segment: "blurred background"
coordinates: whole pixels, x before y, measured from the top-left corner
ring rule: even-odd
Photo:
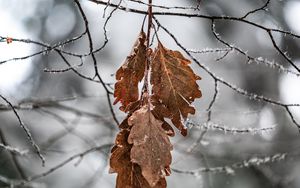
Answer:
[[[16,39],[28,39],[52,46],[57,45],[57,49],[64,51],[65,60],[54,50],[47,50],[47,47],[29,42],[19,42],[15,40],[8,44],[3,37],[0,43],[0,93],[14,105],[23,122],[28,128],[46,160],[46,166],[42,167],[41,162],[13,112],[5,101],[1,101],[0,112],[0,144],[20,149],[13,152],[0,146],[0,187],[7,187],[22,180],[38,176],[28,183],[17,187],[60,188],[94,188],[99,187],[110,188],[115,186],[115,174],[109,174],[108,159],[118,128],[112,117],[104,88],[101,84],[81,77],[67,68],[66,61],[81,74],[92,79],[95,73],[91,55],[89,55],[89,42],[86,35],[65,45],[59,45],[65,41],[81,35],[85,29],[84,22],[76,4],[71,0],[0,0],[0,36]],[[216,100],[210,111],[207,111],[215,93],[215,80],[196,64],[192,63],[193,70],[203,78],[198,83],[204,95],[194,103],[197,112],[186,121],[190,130],[186,138],[177,133],[171,140],[174,145],[172,166],[174,170],[171,176],[167,178],[168,186],[174,188],[267,188],[276,187],[300,188],[299,131],[284,107],[251,99],[218,82],[218,91]],[[224,41],[248,54],[250,58],[218,41],[211,30],[211,21],[207,19],[170,16],[157,16],[157,18],[197,60],[217,76],[237,87],[249,92],[286,104],[300,104],[300,83],[299,72],[291,66],[274,47],[270,38],[265,30],[242,22],[229,20],[215,20],[215,30]],[[132,13],[129,9],[147,10],[147,6],[139,2],[124,0],[120,3],[126,10],[119,10],[86,0],[81,0],[80,3],[87,18],[95,50],[106,45],[95,54],[98,64],[99,72],[109,91],[113,91],[115,80],[115,72],[129,54],[142,25],[144,15]],[[250,11],[263,6],[266,1],[258,0],[249,1],[245,0],[182,0],[162,1],[154,0],[153,4],[169,7],[169,9],[154,7],[155,12],[176,12],[190,14],[201,14],[211,16],[228,16],[241,17]],[[300,0],[271,0],[266,8],[248,16],[247,20],[266,27],[288,31],[300,36]],[[299,38],[273,32],[275,42],[289,58],[300,68]],[[159,29],[158,36],[167,48],[184,52],[163,29]],[[99,145],[102,148],[81,157],[80,156],[47,174],[43,174],[64,161],[77,154]],[[300,107],[290,107],[289,109],[295,121],[300,123]],[[114,108],[118,121],[122,120],[126,114],[118,110],[119,106],[115,104]],[[119,0],[110,0],[111,3],[118,4]],[[158,43],[154,40],[153,47]]]

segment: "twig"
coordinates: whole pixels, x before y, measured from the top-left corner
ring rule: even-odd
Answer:
[[[257,134],[268,131],[274,130],[277,127],[275,126],[271,126],[263,128],[236,128],[228,127],[224,125],[219,124],[211,121],[201,124],[195,123],[189,120],[189,121],[186,122],[186,126],[192,127],[196,127],[200,129],[209,130],[216,130],[224,132],[226,135],[226,133],[235,134],[243,134],[248,133],[253,134]]]
[[[21,156],[28,154],[29,151],[27,150],[21,150],[18,148],[7,145],[5,145],[1,143],[0,144],[0,148],[1,148],[8,151],[9,152],[20,155]]]
[[[0,94],[0,98],[1,98],[10,106],[13,111],[19,122],[20,127],[21,127],[27,136],[27,137],[29,141],[32,145],[36,152],[38,156],[41,160],[42,162],[42,166],[45,166],[45,159],[43,155],[41,154],[39,146],[37,145],[32,137],[32,136],[28,128],[27,127],[22,121],[19,115],[14,107],[6,98],[1,95]]]
[[[25,185],[28,183],[36,180],[46,176],[56,171],[69,163],[75,159],[80,158],[82,158],[89,154],[112,146],[112,143],[107,143],[109,144],[104,144],[99,146],[93,147],[85,151],[74,155],[65,160],[58,164],[46,171],[40,174],[39,174],[29,177],[28,178],[26,181],[24,181],[14,184],[14,186]]]
[[[287,153],[279,153],[271,156],[261,157],[255,157],[248,159],[250,160],[245,160],[241,162],[234,163],[230,165],[222,166],[218,167],[206,168],[199,168],[194,170],[190,170],[184,171],[185,170],[172,169],[173,171],[177,173],[191,175],[198,176],[200,172],[201,173],[224,173],[233,174],[235,173],[234,169],[238,169],[245,168],[252,166],[257,166],[261,165],[266,164],[277,162],[284,160],[287,156]]]
[[[9,148],[8,152],[9,151],[15,151],[11,153],[11,155],[12,161],[14,165],[19,176],[24,180],[28,179],[27,178],[27,176],[24,171],[21,165],[18,160],[17,156],[16,155],[16,151],[18,151],[17,149]],[[3,146],[8,145],[8,144],[4,135],[1,129],[0,130],[0,141],[5,145]],[[4,147],[7,148],[7,147],[8,146]]]
[[[251,64],[249,63],[255,62],[258,64],[263,64],[268,67],[276,69],[280,72],[283,72],[293,74],[297,76],[300,76],[300,73],[295,72],[285,68],[281,65],[277,63],[273,62],[271,62],[261,57],[257,58],[251,56],[246,52],[239,48],[231,44],[230,44],[221,38],[221,37],[219,33],[218,34],[215,28],[215,21],[213,20],[212,19],[211,30],[215,38],[220,42],[228,47],[230,48],[228,49],[234,50],[238,52],[247,58],[247,59],[246,63]],[[230,51],[227,51],[224,56],[216,60],[218,60],[223,59],[229,52]]]
[[[105,83],[100,75],[98,71],[98,67],[96,58],[93,52],[93,42],[90,31],[89,30],[88,21],[86,16],[81,6],[81,5],[78,0],[75,0],[75,2],[77,6],[84,21],[87,34],[89,42],[89,46],[91,55],[93,61],[95,73],[95,77],[97,77],[102,85],[106,92],[106,95],[110,110],[113,118],[117,125],[119,125],[119,123],[118,119],[117,119],[114,111],[112,105],[110,97],[110,93],[111,93],[108,89]],[[121,0],[120,1],[121,3]]]
[[[262,10],[266,9],[270,2],[270,0],[268,0],[263,4],[264,5],[256,9],[250,11],[245,14],[245,15],[241,17],[241,19],[245,19],[247,17],[251,14],[255,13]]]

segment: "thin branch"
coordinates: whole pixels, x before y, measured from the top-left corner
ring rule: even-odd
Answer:
[[[251,14],[255,13],[259,11],[264,10],[266,9],[270,2],[270,0],[268,0],[263,4],[264,5],[256,9],[252,10],[248,12],[243,16],[242,15],[241,19],[245,19],[247,17]]]
[[[200,168],[193,170],[185,170],[187,171],[176,169],[172,169],[174,172],[182,174],[190,175],[199,176],[199,173],[225,173],[233,175],[236,172],[233,170],[238,169],[247,168],[251,166],[258,166],[282,161],[282,160],[286,159],[287,155],[287,153],[279,153],[271,156],[261,157],[254,157],[247,160],[245,160],[241,162],[234,163],[230,165],[216,167],[208,168]]]
[[[45,43],[40,42],[31,40],[32,39],[21,39],[13,38],[11,39],[15,42],[20,42],[24,43],[33,44],[43,47],[44,49],[29,55],[21,57],[13,58],[1,61],[0,60],[0,64],[7,63],[5,62],[14,61],[23,60],[39,55],[44,55],[55,49],[60,51],[65,54],[81,58],[85,56],[88,56],[89,54],[80,55],[69,52],[64,51],[60,49],[61,47],[74,42],[82,38],[86,33],[87,32],[83,32],[83,33],[76,37],[74,37],[63,42],[61,42],[55,45],[51,46]],[[6,37],[0,36],[0,41],[1,39],[5,40],[8,38]]]
[[[215,78],[214,80],[214,84],[215,82],[214,89],[214,94],[212,99],[206,111],[208,111],[208,117],[207,121],[211,121],[212,112],[211,110],[217,99],[217,98],[219,91],[218,86],[218,82]]]
[[[211,109],[216,101],[218,93],[219,93],[218,84],[218,80],[214,80],[214,84],[215,82],[214,87],[214,94],[212,99],[206,111],[211,111]]]
[[[106,92],[106,95],[109,107],[110,110],[113,118],[117,125],[119,125],[119,123],[118,119],[117,119],[114,111],[112,105],[110,97],[110,93],[111,93],[100,75],[98,69],[97,61],[95,56],[93,52],[93,42],[90,31],[89,32],[89,27],[88,25],[89,23],[85,14],[81,6],[81,5],[78,0],[75,0],[75,2],[77,6],[84,21],[87,34],[89,42],[89,46],[91,55],[93,61],[95,73],[95,77],[97,77],[102,85]],[[120,0],[120,4],[121,2],[121,0]]]
[[[209,130],[216,130],[224,132],[224,134],[230,133],[231,134],[259,134],[263,132],[274,130],[276,127],[277,126],[273,126],[262,128],[237,128],[227,127],[227,126],[212,122],[212,121],[207,122],[202,124],[198,124],[191,121],[187,121],[186,124],[186,126],[192,127],[196,127],[200,129]]]
[[[271,62],[268,60],[261,57],[257,58],[250,56],[248,53],[237,47],[232,44],[230,44],[221,38],[220,34],[218,33],[217,32],[215,28],[215,21],[213,20],[212,19],[211,30],[215,38],[220,42],[228,47],[229,49],[234,50],[238,52],[247,58],[246,64],[252,64],[250,63],[255,62],[258,64],[263,64],[268,67],[276,69],[280,72],[283,72],[293,74],[297,76],[300,76],[300,73],[295,72],[285,68],[281,65],[277,63],[273,62]],[[229,52],[230,51],[227,51],[224,56],[216,60],[218,60],[223,59]]]
[[[30,150],[22,150],[18,148],[7,145],[5,145],[1,143],[0,144],[0,148],[12,153],[22,156],[27,155],[29,151]]]
[[[297,65],[293,63],[291,59],[289,58],[287,54],[282,51],[277,44],[274,38],[271,30],[267,30],[267,32],[271,40],[274,47],[284,58],[285,60],[286,58],[287,62],[299,72],[300,72],[300,68],[298,67],[297,66]]]
[[[55,69],[49,69],[45,68],[44,71],[44,72],[51,73],[63,73],[69,71],[73,69],[79,68],[79,67],[83,66],[83,62],[82,58],[80,58],[81,62],[80,64],[74,66],[70,66],[67,68],[63,69],[59,69],[53,70]]]
[[[45,108],[51,108],[55,109],[62,110],[72,113],[78,116],[85,116],[91,118],[97,119],[108,123],[112,122],[109,119],[104,116],[91,112],[86,111],[82,109],[78,109],[74,107],[62,104],[62,102],[66,102],[74,100],[77,100],[82,97],[90,97],[88,96],[73,96],[71,97],[60,98],[54,99],[47,99],[49,98],[43,99],[28,99],[21,101],[17,104],[13,105],[14,109],[21,110],[37,110]],[[5,105],[0,105],[0,111],[6,111],[11,110],[13,109],[9,106]]]
[[[14,165],[19,176],[24,180],[28,179],[27,178],[27,176],[24,171],[21,165],[18,160],[17,156],[16,155],[16,151],[19,151],[13,148],[10,148],[8,151],[10,150],[15,151],[11,153],[11,158]],[[5,136],[0,128],[0,140],[4,145],[4,146],[9,144],[7,142]],[[7,146],[6,147],[7,149]]]
[[[203,130],[197,139],[187,150],[188,153],[193,153],[196,147],[200,145],[202,140],[203,140],[204,137],[207,132],[207,130]],[[210,168],[207,157],[206,156],[201,150],[200,152],[200,157],[201,157],[205,168]],[[211,174],[206,174],[207,176],[208,186],[209,188],[212,187],[212,181]]]
[[[38,146],[32,137],[32,136],[29,129],[27,127],[23,122],[20,117],[13,105],[4,97],[0,94],[0,98],[1,98],[10,106],[14,113],[17,118],[18,121],[20,126],[23,130],[27,136],[28,139],[31,144],[35,150],[38,156],[41,160],[42,162],[42,166],[45,166],[45,159],[43,155],[41,154],[39,146]]]
[[[195,7],[192,6],[192,7],[175,6],[163,6],[155,4],[152,4],[152,7],[163,9],[170,10],[174,9],[175,11],[175,9],[180,10],[199,10],[199,5],[198,5]],[[144,5],[148,7],[149,5],[149,3],[146,3],[142,1],[138,0],[129,0],[129,1],[140,4]]]
[[[58,164],[46,171],[40,174],[35,175],[30,177],[28,177],[27,181],[23,181],[19,183],[14,184],[14,186],[24,185],[28,184],[28,183],[36,180],[46,176],[60,169],[64,166],[68,164],[74,160],[78,158],[82,158],[89,154],[94,152],[104,150],[102,149],[108,148],[112,146],[112,143],[107,143],[109,144],[104,144],[99,146],[93,147],[87,150],[80,153],[74,155],[65,160]]]
[[[214,49],[210,48],[206,48],[201,50],[191,49],[189,49],[187,50],[191,53],[199,54],[214,53],[218,53],[227,52],[233,50],[230,48],[216,48]]]
[[[292,36],[292,37],[299,38],[300,40],[300,35],[295,34],[289,31],[286,31],[272,28],[266,27],[257,23],[238,17],[226,16],[212,16],[195,13],[195,14],[186,13],[174,12],[164,12],[161,11],[157,12],[153,12],[153,15],[173,16],[174,16],[190,18],[198,18],[212,20],[216,20],[235,21],[244,23],[258,28],[266,31],[267,32],[268,30]],[[109,6],[114,7],[118,7],[119,10],[121,10],[138,14],[147,15],[147,11],[125,7],[123,6],[119,6],[116,4],[110,3]],[[100,0],[87,0],[94,3],[103,5],[107,5],[107,2]]]
[[[300,131],[300,125],[296,120],[289,108],[288,106],[285,106],[285,108],[288,113],[288,114],[290,117],[293,123],[299,128],[299,133]]]

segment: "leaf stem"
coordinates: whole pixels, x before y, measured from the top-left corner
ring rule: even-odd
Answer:
[[[149,76],[150,67],[151,59],[150,60],[151,56],[150,42],[152,23],[153,16],[152,9],[152,0],[149,0],[148,3],[148,23],[146,39],[146,45],[147,49],[146,56],[147,56],[146,61],[145,75],[144,80],[144,84],[141,98],[142,98],[146,97],[143,95],[146,94],[147,104],[148,102],[148,106],[150,109],[150,96],[149,98],[150,93],[149,89],[150,85]]]
[[[147,48],[149,48],[150,40],[151,33],[152,21],[153,16],[152,11],[152,0],[149,0],[148,3],[148,23],[147,38],[146,37],[147,44]]]

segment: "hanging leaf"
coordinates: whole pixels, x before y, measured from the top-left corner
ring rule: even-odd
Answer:
[[[134,164],[132,176],[133,176],[132,187],[129,188],[165,188],[167,187],[167,183],[165,178],[160,178],[160,179],[155,186],[150,186],[148,182],[146,180],[142,175],[141,169],[138,165]]]
[[[130,55],[126,59],[124,64],[118,69],[116,73],[116,77],[117,81],[115,85],[114,97],[116,98],[114,104],[120,101],[121,105],[120,110],[125,111],[127,106],[132,102],[138,101],[139,96],[138,87],[138,83],[143,79],[145,70],[146,60],[146,44],[145,46],[146,36],[142,30],[137,40],[134,45],[133,49]]]
[[[151,112],[147,105],[134,112],[128,120],[128,125],[132,127],[128,139],[128,143],[133,145],[131,151],[130,157],[132,162],[138,164],[141,168],[143,177],[145,178],[151,187],[154,187],[161,179],[170,174],[171,154],[172,146],[168,137],[165,131],[162,127],[163,122],[157,120]]]
[[[153,95],[151,98],[151,104],[152,104],[154,108],[153,108],[152,112],[156,119],[157,119],[163,122],[162,127],[165,131],[167,135],[172,137],[175,136],[175,132],[171,125],[164,120],[165,117],[169,117],[170,119],[171,115],[170,113],[163,104],[161,104]]]
[[[110,164],[110,173],[118,173],[116,185],[117,188],[122,188],[129,187],[131,188],[131,181],[128,181],[132,175],[132,164],[130,161],[130,151],[132,146],[127,143],[127,139],[129,134],[129,130],[124,129],[117,135],[116,139],[115,144],[111,151]]]
[[[118,173],[117,178],[116,184],[116,188],[152,188],[143,176],[140,168],[138,165],[131,162],[130,153],[132,146],[132,145],[127,142],[130,130],[126,129],[122,129],[116,138],[115,144],[111,151],[110,164],[110,173]],[[153,187],[156,188],[165,188],[166,186],[166,182],[164,178],[160,178],[159,182]],[[127,123],[127,119],[122,122],[124,128],[125,127],[130,127]]]
[[[198,85],[197,86],[196,80],[202,79],[198,76],[197,76],[189,66],[191,62],[183,56],[180,52],[167,49],[159,42],[158,46],[155,50],[153,54],[153,60],[151,64],[151,80],[153,97],[161,104],[155,106],[158,115],[160,113],[159,109],[164,109],[170,113],[164,117],[170,118],[174,124],[181,132],[181,134],[185,136],[188,132],[182,122],[182,120],[187,118],[188,114],[195,114],[195,108],[191,104],[196,98],[200,98],[202,95]]]
[[[181,132],[185,136],[188,132],[182,122],[190,114],[195,114],[195,109],[191,104],[195,99],[201,97],[201,92],[196,82],[200,77],[195,74],[189,66],[191,62],[182,56],[180,52],[167,49],[159,42],[158,46],[154,52],[149,48],[146,47],[146,35],[142,30],[131,53],[126,59],[125,63],[119,68],[116,74],[116,81],[114,95],[115,99],[114,104],[121,102],[120,110],[126,112],[127,116],[119,126],[120,131],[116,139],[115,144],[111,151],[110,162],[110,173],[118,173],[116,185],[117,188],[166,188],[167,185],[165,177],[170,175],[170,166],[172,159],[171,153],[172,145],[168,137],[176,134],[172,127],[165,118],[169,118],[172,122]],[[146,84],[150,84],[145,76],[150,74],[151,79],[150,82],[152,86],[152,93],[146,88],[139,96],[138,84],[144,77]],[[150,67],[146,66],[148,58],[150,61]]]

